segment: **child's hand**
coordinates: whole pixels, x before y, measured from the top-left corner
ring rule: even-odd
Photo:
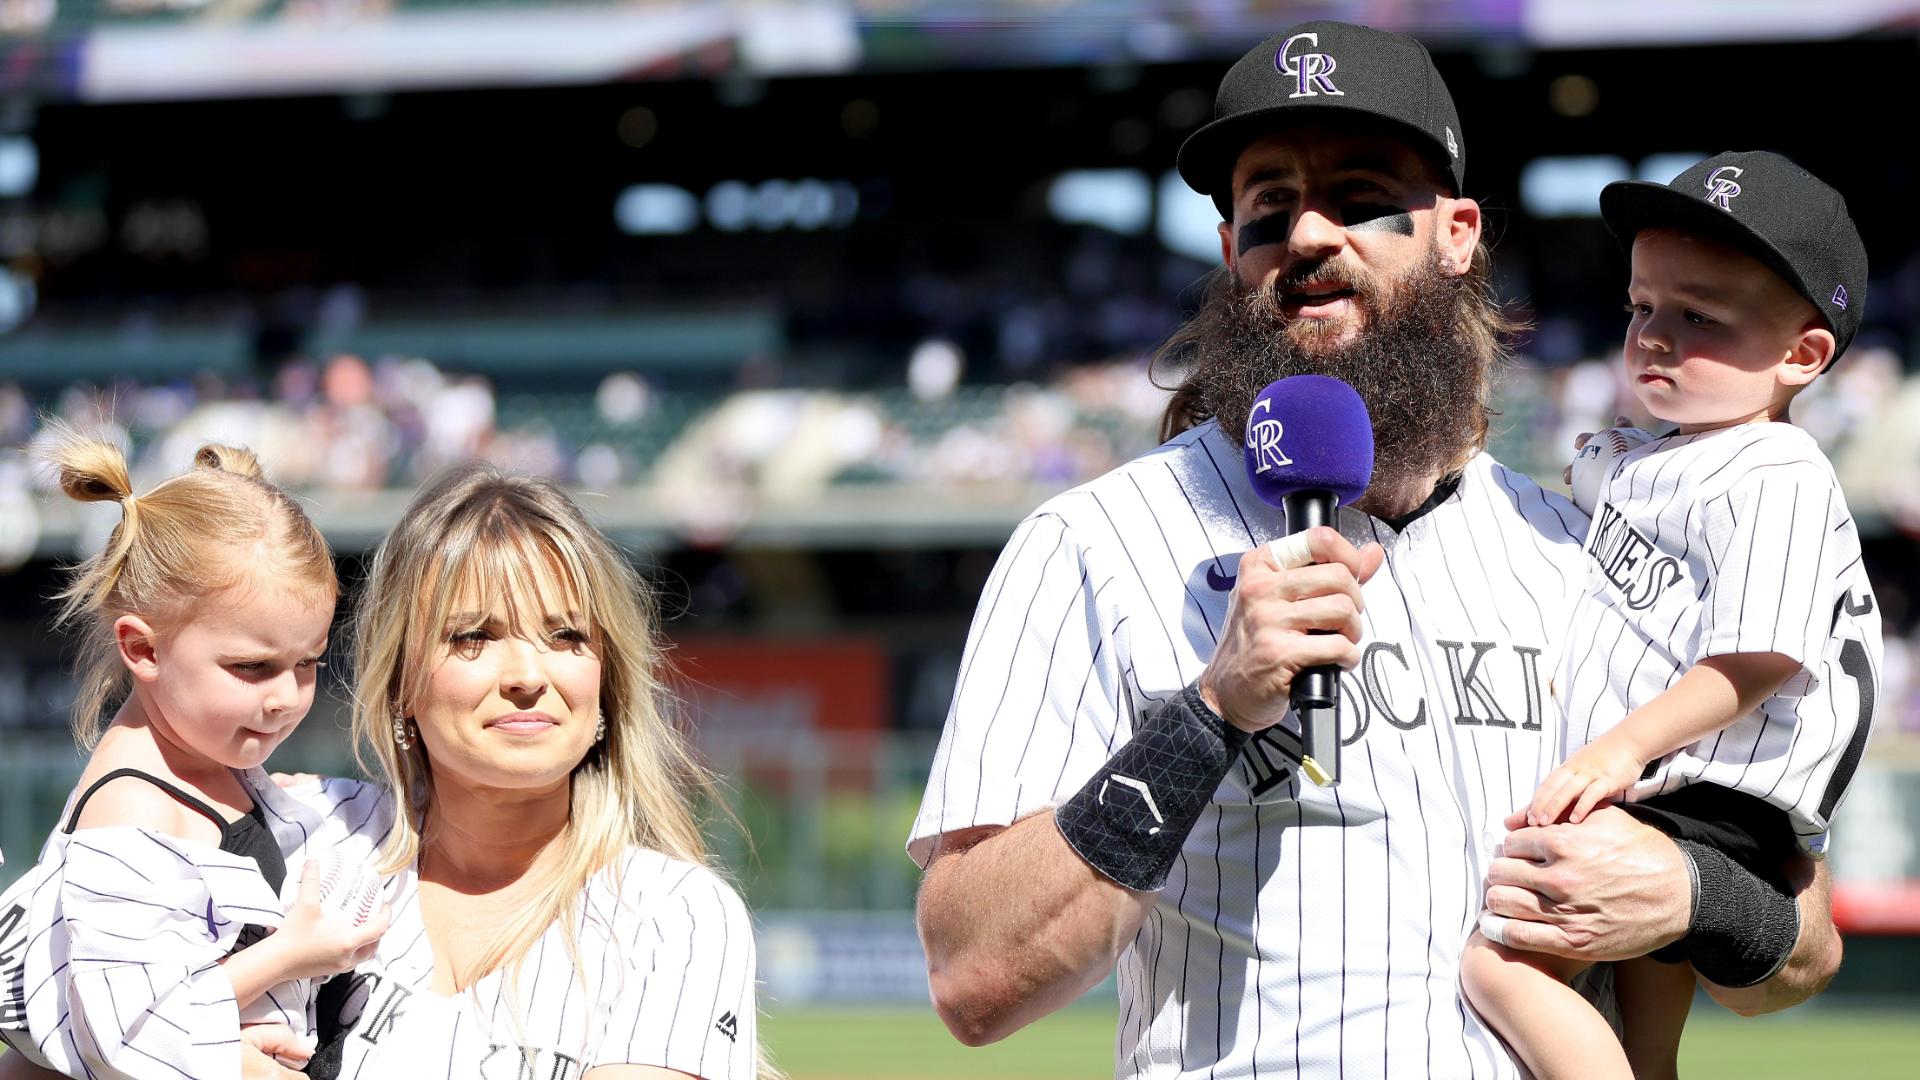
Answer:
[[[1598,432],[1584,432],[1576,435],[1573,441],[1573,448],[1577,458],[1579,453]],[[1623,428],[1631,426],[1631,419],[1623,415],[1616,414],[1611,427]],[[1573,466],[1571,462],[1563,471],[1563,482],[1569,485],[1573,484]]]
[[[1624,794],[1640,777],[1647,763],[1603,736],[1573,754],[1541,783],[1527,811],[1526,819],[1529,826],[1541,826],[1566,821],[1578,823],[1597,807]]]
[[[347,971],[371,957],[391,918],[391,905],[383,905],[364,922],[356,924],[352,913],[321,903],[322,866],[316,861],[308,861],[303,870],[298,895],[279,930],[257,946],[274,943],[285,979],[315,978]]]
[[[287,1069],[299,1070],[304,1068],[311,1059],[316,1048],[317,1038],[298,1035],[284,1025],[272,1024],[242,1025],[241,1036],[244,1045],[271,1059]],[[243,1063],[243,1077],[251,1076]],[[264,1075],[280,1075],[264,1071]]]
[[[279,787],[284,790],[294,790],[319,785],[323,778],[318,774],[301,772],[297,773],[274,772],[269,774],[271,780]]]

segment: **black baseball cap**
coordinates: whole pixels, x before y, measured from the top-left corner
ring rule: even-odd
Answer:
[[[1621,181],[1607,185],[1600,195],[1601,216],[1628,254],[1639,231],[1664,225],[1719,241],[1753,256],[1778,274],[1815,307],[1836,337],[1836,357],[1846,350],[1861,322],[1867,297],[1868,256],[1840,193],[1784,156],[1769,151],[1723,152],[1688,168],[1667,185],[1643,181]]]
[[[1298,24],[1264,41],[1242,57],[1225,75],[1216,94],[1215,119],[1192,134],[1178,151],[1178,171],[1190,187],[1213,198],[1223,217],[1231,219],[1231,172],[1241,153],[1255,140],[1278,129],[1299,124],[1350,122],[1359,119],[1382,122],[1427,156],[1451,179],[1456,194],[1464,188],[1465,142],[1455,105],[1426,48],[1412,37],[1348,23],[1321,20]]]

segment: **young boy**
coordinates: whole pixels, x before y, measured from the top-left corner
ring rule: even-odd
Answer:
[[[1587,542],[1589,578],[1556,685],[1568,758],[1540,784],[1527,814],[1530,825],[1580,820],[1611,800],[1688,846],[1716,846],[1790,895],[1782,873],[1796,847],[1817,855],[1871,731],[1881,657],[1880,617],[1862,566],[1859,539],[1830,465],[1810,436],[1787,421],[1790,402],[1843,352],[1859,325],[1866,294],[1865,251],[1839,193],[1778,154],[1724,153],[1686,170],[1669,185],[1621,181],[1601,193],[1602,217],[1632,257],[1624,363],[1645,409],[1678,430],[1620,454],[1600,485]],[[1618,966],[1617,977],[1625,1050],[1604,1019],[1566,983],[1578,965],[1555,957],[1512,951],[1476,933],[1462,967],[1467,996],[1539,1078],[1671,1077],[1693,986],[1684,943]],[[1783,962],[1793,943],[1757,942],[1732,986],[1760,982]],[[1712,902],[1712,882],[1696,881],[1695,906]]]

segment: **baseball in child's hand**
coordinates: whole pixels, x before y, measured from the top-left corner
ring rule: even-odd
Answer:
[[[304,866],[297,898],[273,939],[288,958],[287,978],[314,978],[347,971],[371,957],[390,920],[391,907],[379,902],[381,881],[366,868],[345,864],[337,856],[326,865],[310,860]]]
[[[1616,459],[1627,452],[1654,440],[1657,436],[1638,428],[1621,426],[1606,429],[1576,440],[1577,453],[1564,475],[1570,485],[1574,502],[1585,513],[1591,516],[1595,513]]]

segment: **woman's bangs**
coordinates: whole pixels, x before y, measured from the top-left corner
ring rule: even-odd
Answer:
[[[502,619],[510,633],[541,637],[552,619],[563,619],[594,635],[597,623],[589,577],[581,566],[554,540],[517,527],[478,537],[461,553],[449,552],[447,568],[437,576],[447,595],[431,605],[438,617],[433,620],[435,631],[450,631],[449,620],[470,616]]]

